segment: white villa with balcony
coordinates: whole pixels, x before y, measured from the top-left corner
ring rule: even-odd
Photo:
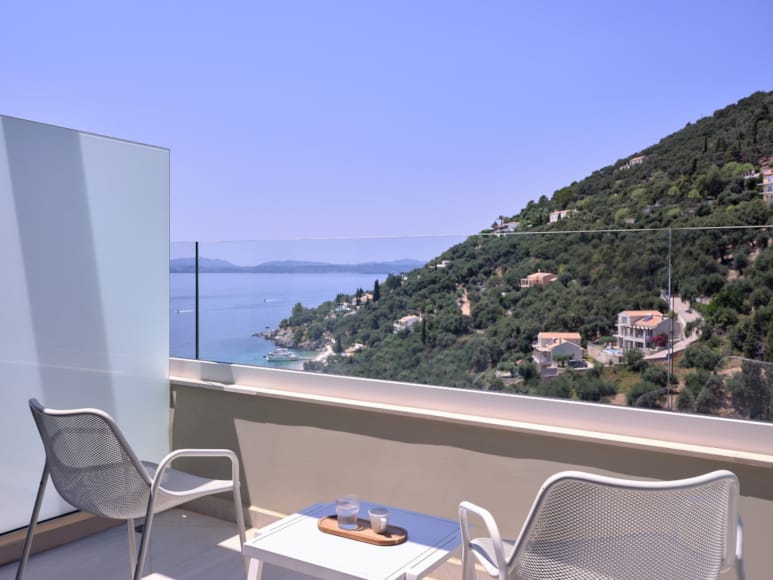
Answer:
[[[648,348],[653,337],[663,334],[670,334],[672,322],[670,318],[657,310],[627,310],[618,313],[616,338],[618,348],[625,350],[635,349],[640,350]]]

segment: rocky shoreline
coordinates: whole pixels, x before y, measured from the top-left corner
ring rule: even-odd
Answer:
[[[326,349],[329,345],[329,341],[324,338],[314,341],[304,341],[297,343],[294,338],[294,330],[289,327],[284,328],[270,329],[253,334],[255,336],[260,336],[275,343],[277,347],[288,348],[311,351],[321,351]]]

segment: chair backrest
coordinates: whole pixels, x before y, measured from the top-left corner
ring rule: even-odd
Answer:
[[[133,452],[110,415],[96,409],[55,410],[44,408],[36,399],[30,399],[29,404],[45,449],[47,467],[56,489],[64,499],[78,509],[108,518],[123,519],[139,517],[145,514],[150,490],[150,477],[140,461]]]
[[[739,485],[736,476],[729,471],[721,470],[697,477],[669,482],[640,482],[569,471],[556,474],[543,484],[517,542],[510,569],[516,569],[519,578],[678,578],[682,580],[714,578],[734,563]]]

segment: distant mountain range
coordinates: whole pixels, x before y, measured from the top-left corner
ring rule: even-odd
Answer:
[[[425,265],[422,261],[411,259],[405,259],[382,262],[370,262],[351,264],[340,264],[321,262],[288,260],[282,261],[271,261],[252,266],[239,266],[223,259],[199,258],[199,273],[340,273],[385,274],[395,274],[412,271]],[[192,273],[195,269],[194,257],[171,259],[170,264],[170,273]]]

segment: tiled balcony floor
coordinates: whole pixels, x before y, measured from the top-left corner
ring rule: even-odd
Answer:
[[[154,520],[151,547],[145,567],[145,577],[154,580],[178,579],[221,579],[225,580],[243,578],[235,524],[192,512],[177,509],[158,514]],[[25,572],[25,580],[126,580],[130,578],[128,542],[126,525],[122,524],[103,532],[32,556]],[[14,578],[17,566],[15,562],[0,568],[0,580],[10,580]],[[139,544],[139,533],[136,537]]]
[[[244,579],[235,524],[189,511],[177,509],[158,514],[154,520],[150,551],[146,562],[144,579],[152,580],[235,580]],[[24,580],[126,580],[130,578],[127,533],[125,523],[103,532],[32,556],[26,570]],[[267,565],[262,576],[266,580],[309,580],[308,576]],[[437,580],[457,579],[461,577],[461,569],[457,561],[442,565],[430,577]],[[0,580],[14,580],[17,564],[13,563],[0,567]],[[248,530],[247,537],[251,538],[255,530]]]

